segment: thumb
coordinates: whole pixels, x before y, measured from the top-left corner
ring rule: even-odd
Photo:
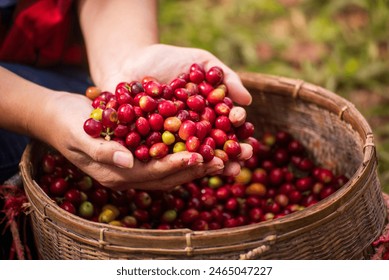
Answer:
[[[123,168],[132,168],[134,164],[134,157],[132,153],[125,147],[119,143],[113,140],[109,141],[97,139],[92,139],[94,140],[89,147],[87,154],[94,161],[106,164],[113,165]]]
[[[234,72],[229,71],[225,73],[225,76],[224,81],[228,88],[229,95],[233,101],[234,101],[241,105],[250,105],[252,101],[252,98],[249,92],[243,85],[238,75]]]

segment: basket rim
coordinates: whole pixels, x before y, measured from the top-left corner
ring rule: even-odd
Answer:
[[[207,251],[202,244],[211,237],[215,240],[213,250],[225,251],[226,249],[216,237],[228,235],[230,244],[240,245],[249,248],[254,241],[255,246],[267,243],[275,242],[275,239],[282,239],[287,237],[280,235],[276,236],[276,232],[287,227],[292,235],[297,234],[306,228],[300,226],[308,220],[312,221],[310,227],[317,227],[325,219],[342,214],[342,205],[345,201],[356,200],[364,191],[362,184],[358,183],[359,179],[369,176],[368,171],[375,168],[377,162],[374,141],[370,127],[356,108],[349,102],[336,94],[317,86],[294,79],[256,73],[242,72],[238,73],[244,85],[249,88],[255,86],[264,91],[273,91],[277,90],[277,94],[287,95],[310,102],[317,102],[322,100],[325,95],[329,102],[316,104],[338,115],[345,122],[355,118],[361,119],[363,121],[352,123],[352,127],[359,133],[365,144],[363,151],[363,161],[347,183],[334,194],[303,210],[292,213],[272,221],[266,221],[255,224],[225,229],[202,231],[195,231],[188,229],[177,229],[165,230],[126,228],[90,221],[69,213],[62,209],[44,193],[33,178],[32,169],[29,165],[35,145],[39,145],[43,142],[34,141],[28,145],[23,155],[20,165],[23,182],[32,182],[32,184],[24,184],[30,201],[39,212],[52,222],[60,216],[64,221],[57,226],[65,225],[70,226],[65,232],[70,232],[93,243],[98,244],[104,243],[115,248],[121,248],[125,250],[142,250],[147,249],[157,253],[166,253],[166,249],[172,252],[187,253],[188,245],[195,249],[192,253],[203,253]],[[153,238],[166,241],[167,248],[160,252],[158,248],[154,248],[151,241],[146,248],[143,239],[152,240]],[[266,237],[260,240],[256,238],[259,234]],[[247,240],[242,240],[241,233],[246,236]],[[39,197],[38,201],[32,198],[33,195]],[[87,237],[84,232],[94,233]],[[131,248],[125,244],[131,244]],[[274,238],[265,239],[274,236]]]

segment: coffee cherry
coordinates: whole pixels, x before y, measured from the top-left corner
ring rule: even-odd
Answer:
[[[98,221],[101,223],[109,223],[115,220],[119,214],[119,211],[116,209],[112,209],[111,207],[107,208],[104,208],[104,206],[101,212],[98,217]]]
[[[122,124],[118,124],[114,130],[113,133],[113,135],[119,139],[124,141],[123,138],[127,135],[129,131],[128,126]]]
[[[141,82],[137,81],[133,81],[131,82],[126,86],[129,88],[129,92],[133,98],[136,94],[137,94],[141,92],[144,92],[144,89]]]
[[[334,176],[332,172],[328,169],[324,168],[320,168],[318,171],[318,174],[316,176],[317,179],[321,182],[325,184],[327,184],[333,181],[334,180]]]
[[[150,207],[152,203],[152,199],[148,192],[142,191],[140,191],[136,193],[134,198],[133,200],[136,206],[141,209],[146,209]]]
[[[226,132],[229,132],[231,130],[232,126],[230,121],[228,117],[224,115],[220,116],[218,116],[215,121],[215,127],[222,130]]]
[[[200,116],[201,120],[205,120],[209,122],[212,126],[214,123],[216,118],[216,114],[214,110],[213,109],[209,107],[205,107]]]
[[[190,152],[197,152],[199,149],[201,143],[198,137],[197,137],[193,135],[191,136],[189,136],[185,143],[186,147],[186,150]]]
[[[223,80],[224,76],[224,72],[223,71],[220,67],[216,66],[212,67],[206,72],[205,78],[206,76],[206,81],[210,83],[211,85],[216,86],[220,84]]]
[[[183,122],[179,128],[178,134],[181,139],[185,141],[191,136],[195,136],[197,131],[196,125],[195,122],[194,122],[190,120],[187,120]]]
[[[251,196],[256,196],[261,197],[265,196],[265,195],[267,191],[266,187],[264,184],[256,182],[258,183],[255,183],[255,182],[250,184],[249,184],[245,190],[245,194]]]
[[[197,209],[193,208],[189,208],[181,213],[180,218],[184,224],[190,224],[196,220],[199,216],[199,211]]]
[[[220,129],[215,128],[210,131],[210,135],[213,139],[215,142],[216,147],[224,148],[223,147],[224,144],[227,140],[227,133]]]
[[[245,185],[249,183],[250,183],[252,177],[252,173],[250,169],[243,167],[242,169],[241,167],[240,173],[236,176],[235,177],[235,182],[240,183]]]
[[[79,189],[74,188],[70,188],[72,189],[67,190],[65,194],[64,195],[65,199],[73,204],[73,205],[78,206],[82,201],[82,195]]]
[[[198,88],[200,93],[203,97],[207,97],[208,95],[214,88],[211,84],[205,81],[198,83]]]
[[[59,206],[59,207],[72,214],[76,214],[76,212],[77,212],[75,207],[73,203],[67,200],[63,201]]]
[[[91,100],[93,100],[98,97],[101,93],[101,91],[98,87],[94,86],[89,86],[91,87],[88,87],[85,93],[87,97]]]
[[[121,220],[122,224],[126,227],[131,228],[136,228],[138,224],[136,219],[135,217],[130,215],[128,215],[124,216]]]
[[[314,183],[312,178],[310,177],[302,177],[304,178],[299,178],[296,182],[295,187],[296,185],[296,189],[298,189],[300,191],[305,191],[309,190],[313,187],[313,183]]]
[[[97,206],[101,206],[106,205],[109,199],[109,192],[107,188],[100,186],[102,187],[96,187],[91,193],[89,198],[92,203]]]
[[[238,159],[238,158],[241,153],[241,147],[239,143],[237,141],[233,140],[226,140],[223,146],[223,150],[225,151],[228,156],[228,158],[234,160]]]
[[[101,122],[104,127],[108,128],[112,128],[116,127],[118,119],[118,114],[116,110],[112,108],[107,108],[103,110]]]
[[[151,226],[146,223],[150,220],[150,216],[149,212],[145,209],[136,209],[133,211],[133,215],[138,222],[142,224],[139,225],[140,228],[151,228]]]
[[[181,152],[186,150],[186,146],[184,142],[177,142],[176,144],[175,142],[173,149],[173,153]]]
[[[164,131],[162,134],[162,139],[163,143],[165,143],[167,145],[171,145],[175,142],[175,138],[174,134],[169,131]]]
[[[158,110],[159,114],[165,118],[168,117],[173,116],[177,113],[177,109],[173,101],[169,100],[164,100],[158,104]]]
[[[201,155],[202,156],[205,163],[208,162],[209,162],[213,159],[215,155],[215,151],[211,146],[206,144],[201,144],[198,150],[198,151]]]
[[[190,81],[196,84],[198,84],[204,81],[205,76],[204,72],[198,69],[194,69],[190,71],[189,76]]]
[[[197,111],[195,112],[200,112],[204,109],[206,105],[204,97],[203,97],[200,95],[192,95],[191,97],[190,95],[186,101],[187,106],[192,110]]]
[[[135,150],[134,154],[137,159],[141,161],[146,162],[150,159],[149,150],[149,148],[145,145],[139,145]]]
[[[215,105],[219,103],[223,102],[224,99],[226,95],[225,90],[224,90],[220,88],[217,88],[213,90],[207,95],[206,99],[209,103],[210,104]]]
[[[284,174],[281,168],[275,168],[271,170],[269,174],[269,181],[272,185],[276,186],[282,184],[284,180]]]
[[[177,216],[177,211],[172,209],[169,209],[164,212],[161,217],[161,221],[169,224],[173,223],[176,220]]]
[[[330,185],[329,186],[325,186],[320,192],[319,195],[321,200],[322,199],[323,199],[329,196],[335,192],[336,190],[336,188],[334,186]]]
[[[42,169],[44,173],[48,174],[53,173],[55,169],[56,163],[54,156],[51,154],[45,154],[42,159]]]
[[[143,96],[139,99],[139,107],[145,112],[150,113],[148,112],[153,112],[157,107],[158,106],[157,101],[153,98],[147,95]]]
[[[136,120],[135,125],[136,129],[138,133],[142,136],[146,136],[150,131],[150,127],[149,123],[147,119],[143,117],[140,117]]]
[[[65,179],[61,178],[57,178],[51,183],[50,187],[49,191],[50,190],[51,195],[56,196],[63,196],[66,192],[68,189],[68,183]]]
[[[87,219],[92,218],[92,217],[94,213],[94,208],[93,204],[89,201],[85,201],[81,203],[78,209],[78,215],[82,217]]]
[[[185,103],[189,97],[189,91],[185,88],[178,88],[174,91],[174,95],[176,99]]]
[[[100,136],[102,131],[103,127],[102,123],[92,118],[90,118],[86,120],[83,127],[85,132],[92,137],[96,138]]]
[[[253,136],[254,134],[254,126],[251,122],[247,122],[246,120],[246,122],[241,125],[242,126],[237,127],[236,131],[236,135],[238,138],[243,140]]]
[[[151,158],[159,159],[165,157],[168,153],[169,149],[167,145],[165,143],[161,142],[160,142],[152,145],[149,150],[149,154]]]
[[[141,137],[139,133],[134,131],[128,133],[125,139],[125,143],[128,148],[132,150],[137,148],[141,142]]]
[[[178,78],[174,79],[174,80],[169,83],[171,84],[169,84],[173,91],[173,93],[176,89],[180,88],[184,88],[187,82],[185,79],[181,78]]]
[[[214,109],[215,113],[219,116],[226,116],[228,117],[232,109],[226,103],[222,102],[215,104]],[[225,98],[222,100],[226,100],[226,96]]]
[[[225,209],[230,210],[228,211],[233,211],[237,210],[239,205],[238,200],[234,197],[232,197],[228,199],[227,200],[225,204]]]
[[[149,125],[151,130],[155,131],[159,131],[163,129],[164,122],[164,118],[159,114],[157,113],[153,113],[149,115],[148,119]]]
[[[256,222],[260,222],[263,218],[263,212],[262,208],[258,207],[253,207],[255,208],[250,209],[249,213],[248,213],[250,221],[255,223]]]
[[[163,93],[163,89],[161,85],[161,84],[156,81],[152,80],[145,82],[144,87],[145,93],[149,95],[150,97],[154,98],[161,97]]]
[[[150,147],[156,143],[162,142],[162,137],[161,133],[156,131],[153,131],[149,133],[144,143],[149,147]]]
[[[181,120],[179,118],[175,117],[169,117],[165,119],[164,124],[164,130],[168,131],[172,133],[178,132],[181,126]]]
[[[135,118],[135,113],[134,109],[132,105],[127,103],[119,106],[117,113],[119,115],[117,115],[119,122],[124,123],[128,123],[132,122]]]

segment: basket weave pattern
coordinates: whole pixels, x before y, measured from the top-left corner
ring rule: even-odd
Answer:
[[[275,220],[236,228],[197,232],[188,229],[170,230],[149,230],[122,228],[88,221],[70,214],[56,206],[43,192],[34,180],[34,169],[47,146],[36,142],[29,145],[24,154],[20,167],[27,195],[30,201],[31,215],[36,242],[40,256],[44,259],[361,259],[368,258],[372,243],[380,234],[386,223],[386,210],[377,173],[377,158],[372,131],[366,121],[351,103],[335,94],[322,88],[302,81],[280,77],[249,73],[239,73],[242,81],[253,97],[253,103],[246,108],[249,120],[254,123],[258,133],[283,129],[288,131],[308,148],[313,159],[337,173],[343,173],[349,177],[350,181],[333,195],[306,209]]]

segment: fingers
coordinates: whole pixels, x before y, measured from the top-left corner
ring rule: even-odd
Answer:
[[[211,162],[205,163],[201,163],[194,165],[189,166],[187,165],[179,169],[174,169],[174,172],[170,172],[170,174],[157,179],[149,177],[145,180],[144,178],[137,182],[134,182],[126,188],[133,188],[149,190],[168,190],[174,187],[194,180],[205,176],[208,174],[219,174],[223,173],[224,164],[221,159],[215,157]]]
[[[241,155],[240,153],[239,159],[243,161],[247,160],[251,158],[253,154],[253,149],[251,145],[246,143],[240,143],[241,149]]]
[[[240,163],[231,161],[232,162],[228,162],[225,167],[223,173],[223,175],[228,176],[237,176],[239,173],[241,169]]]
[[[243,85],[239,77],[236,73],[231,70],[225,72],[225,76],[224,81],[228,88],[228,93],[231,99],[237,103],[241,105],[250,105],[252,101],[252,97],[248,91]]]
[[[86,153],[91,159],[93,161],[100,163],[109,165],[113,165],[122,168],[132,168],[134,165],[134,157],[132,153],[128,149],[117,142],[113,141],[107,141],[103,139],[94,139],[88,138],[90,139],[85,139],[86,149],[85,148]]]
[[[84,171],[105,186],[112,189],[121,190],[130,188],[155,189],[167,189],[203,176],[210,173],[222,173],[224,166],[223,161],[218,158],[214,158],[211,162],[203,163],[202,156],[196,153],[184,152],[179,152],[157,160],[152,160],[146,163],[135,160],[132,168],[117,167],[109,163],[109,158],[104,158],[100,156],[94,156],[94,160],[85,156],[77,161],[84,166],[80,166]],[[101,152],[103,148],[95,150]]]
[[[130,168],[132,167],[134,163],[134,159],[132,153],[121,151],[115,151],[113,154],[112,159],[114,164],[119,167],[126,168]]]
[[[228,176],[237,176],[239,173],[241,169],[241,164],[237,161],[231,161],[227,162],[223,171],[223,175]],[[252,157],[252,153],[253,153],[251,145],[244,143],[240,143],[241,147],[241,153],[239,157],[239,161],[243,161],[247,160]]]
[[[167,190],[173,187],[207,175],[222,174],[228,176],[236,176],[240,171],[241,165],[237,162],[229,162],[225,164],[220,158],[216,157],[211,161],[207,163],[203,163],[201,157],[194,153],[185,152],[181,152],[166,156],[164,159],[155,160],[145,163],[135,160],[132,168],[119,168],[106,163],[92,161],[85,166],[85,171],[106,187],[116,190],[123,190],[131,188],[150,190]],[[250,145],[242,143],[242,152],[240,158],[242,160],[251,157],[252,149]],[[106,159],[99,158],[100,162]]]
[[[159,180],[166,177],[179,177],[183,175],[179,175],[181,171],[188,172],[183,178],[192,177],[191,172],[197,174],[198,172],[202,174],[204,173],[216,172],[221,171],[224,167],[223,163],[219,158],[215,158],[211,161],[207,163],[203,163],[203,160],[200,154],[195,153],[185,152],[178,152],[180,153],[175,153],[158,160],[153,160],[147,163],[142,163],[138,161],[135,162],[134,169],[138,169],[137,177],[139,177],[139,181],[144,181],[145,179],[150,181],[155,180]]]

